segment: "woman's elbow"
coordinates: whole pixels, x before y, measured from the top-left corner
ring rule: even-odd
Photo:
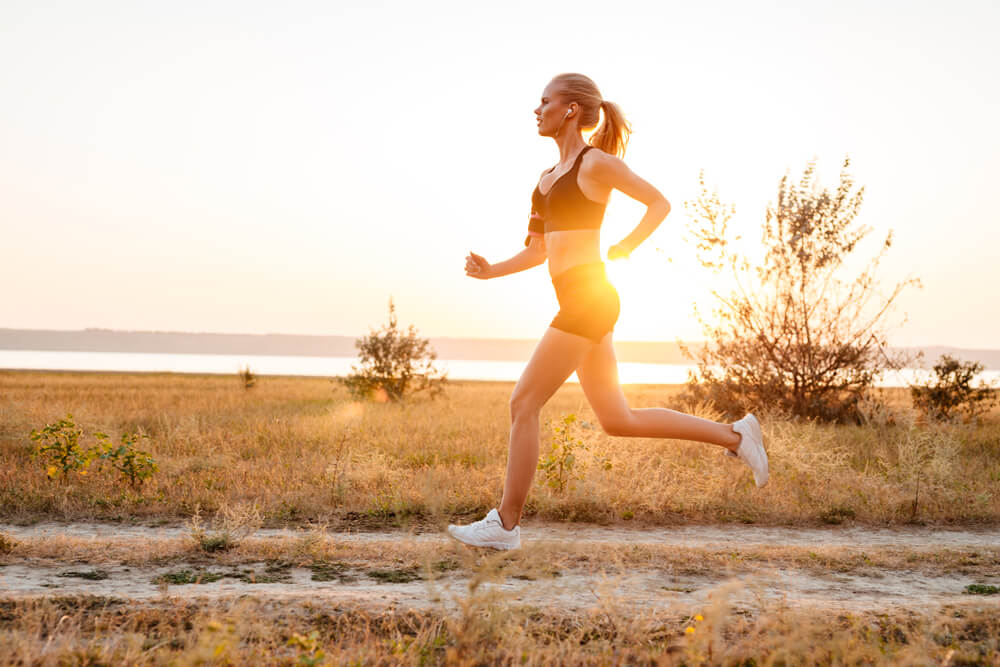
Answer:
[[[651,212],[655,211],[662,213],[664,218],[671,210],[671,204],[663,195],[656,193],[655,197],[646,201],[647,210]]]

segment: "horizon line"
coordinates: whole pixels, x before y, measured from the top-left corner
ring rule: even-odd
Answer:
[[[2,326],[0,331],[40,331],[66,333],[86,332],[135,333],[158,334],[206,335],[233,336],[294,336],[312,338],[356,338],[367,334],[349,334],[331,333],[327,334],[272,332],[262,333],[203,331],[162,330],[148,329],[118,329],[103,327],[90,327],[63,329]],[[419,334],[423,338],[445,339],[469,341],[537,341],[541,337],[489,337]],[[952,344],[936,343],[923,343],[925,344],[891,345],[887,347],[899,349],[940,348],[975,351],[1000,351],[1000,347],[991,348],[981,347],[964,347]],[[615,339],[615,343],[646,344],[704,344],[706,340],[683,340],[676,338],[672,339],[644,340]]]

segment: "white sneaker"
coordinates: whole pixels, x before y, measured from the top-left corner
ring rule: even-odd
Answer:
[[[749,413],[746,416],[733,424],[734,430],[741,434],[741,442],[735,455],[746,463],[752,470],[757,487],[762,487],[767,483],[769,476],[768,458],[764,447],[762,430],[758,421],[753,414]]]
[[[520,548],[520,531],[518,526],[511,530],[505,530],[497,509],[491,509],[485,518],[468,525],[463,526],[449,525],[448,530],[449,534],[456,539],[468,545],[505,550]]]

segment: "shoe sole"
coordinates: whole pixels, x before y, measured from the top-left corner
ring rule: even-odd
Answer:
[[[759,445],[761,451],[766,465],[767,465],[767,476],[763,483],[757,484],[755,475],[755,483],[758,488],[760,488],[767,484],[769,477],[769,462],[764,444],[764,440],[761,427],[758,420],[752,413],[748,413],[748,421],[754,438]]]
[[[762,449],[764,449],[764,439],[759,421],[757,419],[752,413],[747,414],[751,418],[750,422],[753,433],[756,438],[760,444]]]

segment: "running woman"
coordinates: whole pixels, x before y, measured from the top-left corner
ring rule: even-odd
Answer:
[[[449,534],[465,544],[504,550],[520,547],[520,521],[539,458],[539,424],[541,408],[575,370],[586,397],[605,432],[615,436],[682,439],[719,445],[749,465],[758,488],[768,482],[768,463],[759,422],[751,413],[729,425],[663,408],[629,408],[619,383],[611,333],[619,315],[619,297],[607,278],[600,252],[600,228],[611,191],[616,189],[648,207],[635,229],[608,251],[608,260],[625,259],[654,231],[671,210],[670,202],[654,187],[631,171],[622,160],[631,130],[617,104],[604,100],[592,79],[574,72],[556,76],[545,88],[535,112],[539,136],[553,138],[559,150],[560,163],[542,173],[534,192],[525,250],[502,262],[492,263],[472,251],[466,258],[466,275],[479,279],[497,278],[544,264],[546,259],[560,309],[539,342],[514,389],[510,401],[511,426],[505,484],[501,504],[482,519],[466,526],[448,526]],[[585,143],[581,132],[597,127],[602,110],[604,119]]]

